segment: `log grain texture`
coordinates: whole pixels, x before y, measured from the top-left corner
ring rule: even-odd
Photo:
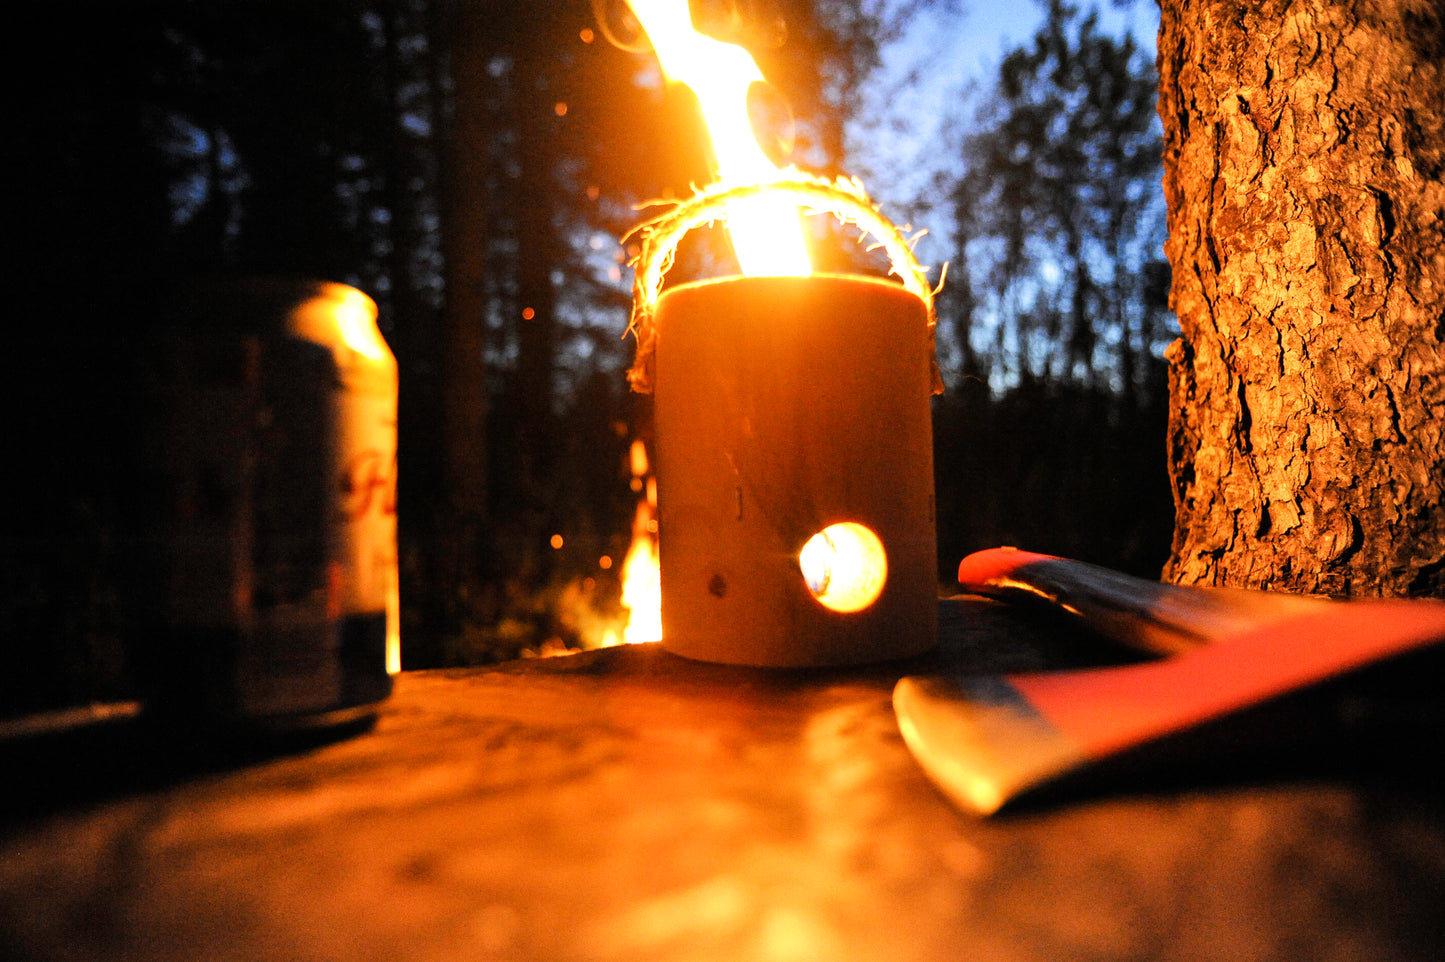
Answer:
[[[779,671],[701,664],[643,645],[475,669],[402,674],[370,731],[285,753],[200,765],[155,765],[145,777],[124,778],[139,747],[118,736],[96,754],[46,748],[53,772],[73,766],[62,786],[44,794],[42,765],[9,765],[6,789],[14,810],[0,828],[0,958],[34,960],[626,960],[868,960],[1427,960],[1445,946],[1445,817],[1438,794],[1326,769],[1292,775],[1120,785],[985,822],[955,812],[925,779],[901,741],[889,697],[899,675],[933,671],[1017,671],[1073,663],[1094,643],[1052,623],[1024,622],[1001,604],[956,600],[942,604],[943,649],[922,658],[860,670]]]

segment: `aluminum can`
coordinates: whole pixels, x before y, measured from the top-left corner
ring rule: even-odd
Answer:
[[[163,584],[158,643],[146,659],[147,695],[158,713],[200,717],[229,726],[287,729],[321,726],[365,718],[389,695],[399,662],[399,610],[395,514],[397,366],[376,325],[376,304],[356,288],[329,282],[252,279],[204,285],[181,299],[163,376],[158,445],[163,491],[159,544]]]

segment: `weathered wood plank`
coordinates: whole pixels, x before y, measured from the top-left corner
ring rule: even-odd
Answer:
[[[1252,784],[1196,784],[1086,798],[989,822],[957,814],[928,784],[900,740],[888,699],[896,678],[930,668],[1017,670],[1100,654],[1080,638],[1022,623],[997,605],[951,602],[944,606],[945,650],[923,659],[851,671],[768,671],[688,662],[648,645],[465,671],[402,674],[373,731],[329,745],[211,771],[189,769],[27,814],[0,834],[0,958],[97,960],[442,959],[592,960],[1271,959],[1425,959],[1445,943],[1438,904],[1445,873],[1445,824],[1438,798],[1389,784],[1325,772]]]

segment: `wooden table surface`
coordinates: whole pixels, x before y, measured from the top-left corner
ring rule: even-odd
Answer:
[[[371,731],[276,756],[168,756],[154,738],[116,727],[110,734],[11,751],[0,840],[0,958],[102,960],[972,960],[1437,960],[1445,956],[1445,806],[1437,790],[1401,769],[1326,763],[1247,775],[1140,780],[983,822],[954,811],[925,779],[899,737],[889,697],[903,673],[1035,669],[1098,656],[1097,643],[984,601],[944,601],[942,649],[915,661],[844,671],[765,671],[688,662],[648,644],[476,669],[404,673]]]

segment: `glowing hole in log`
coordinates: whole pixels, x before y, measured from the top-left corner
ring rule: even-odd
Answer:
[[[843,613],[862,611],[874,603],[882,592],[887,576],[887,558],[882,542],[869,528],[854,522],[844,522],[828,526],[808,540],[799,554],[799,564],[806,584],[816,599],[827,608]]]

